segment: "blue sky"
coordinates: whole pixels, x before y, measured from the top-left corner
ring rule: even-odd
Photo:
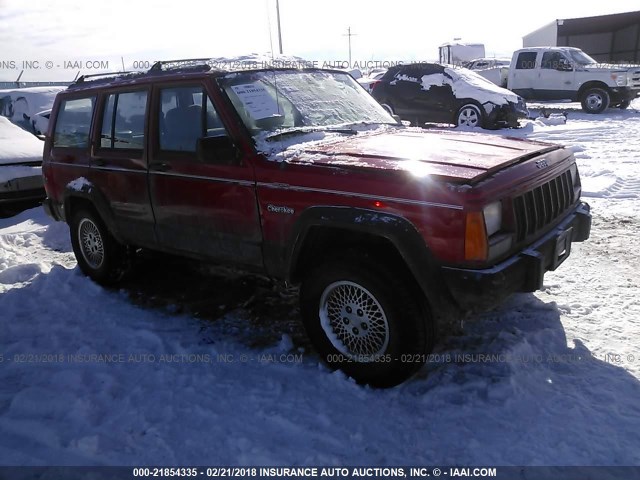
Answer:
[[[72,80],[79,70],[77,61],[96,61],[112,70],[122,69],[122,59],[127,70],[137,61],[141,67],[157,59],[231,56],[249,53],[264,53],[277,48],[275,0],[247,0],[240,2],[181,0],[112,0],[102,3],[85,0],[0,0],[0,80],[14,80],[28,61],[22,80]],[[520,1],[510,6],[501,1],[488,0],[482,1],[430,2],[422,0],[397,0],[390,2],[351,0],[280,0],[284,53],[320,61],[347,61],[348,55],[346,31],[349,26],[356,35],[352,39],[352,59],[361,61],[374,60],[427,60],[437,58],[437,46],[456,37],[469,41],[485,43],[488,55],[507,56],[521,45],[522,36],[558,18],[570,18],[638,10],[637,0],[618,0],[612,7],[602,2],[590,2],[538,0],[525,9]],[[93,73],[83,67],[82,73]]]

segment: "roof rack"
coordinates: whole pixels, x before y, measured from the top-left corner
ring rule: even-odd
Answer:
[[[80,76],[74,83],[81,83],[85,81],[90,78],[109,76],[117,77],[117,76],[135,73],[139,73],[138,72],[128,71],[121,71],[117,72],[106,72]]]
[[[77,87],[87,82],[105,82],[125,76],[132,76],[141,74],[143,72],[127,71],[120,71],[116,72],[106,72],[80,76],[78,79],[69,85],[69,88]],[[102,78],[96,78],[98,77],[104,77]]]
[[[175,70],[186,70],[184,69],[192,70],[207,71],[212,69],[212,60],[209,58],[199,58],[195,59],[182,59],[162,61],[158,61],[152,65],[148,72],[149,73],[154,73]]]

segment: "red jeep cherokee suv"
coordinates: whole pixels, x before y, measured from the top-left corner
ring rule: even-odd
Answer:
[[[562,147],[543,143],[452,131],[425,131],[401,126],[347,73],[329,70],[255,65],[233,71],[217,68],[221,62],[192,60],[156,63],[148,72],[80,79],[56,97],[44,151],[45,208],[51,217],[68,222],[74,251],[81,270],[97,282],[110,285],[121,278],[135,249],[144,248],[240,267],[299,285],[303,323],[319,354],[330,367],[341,369],[361,383],[387,387],[402,382],[418,369],[433,345],[437,323],[480,305],[492,304],[514,292],[530,292],[541,288],[545,271],[553,270],[569,256],[572,242],[588,239],[591,221],[588,205],[580,201],[580,182],[573,154]]]

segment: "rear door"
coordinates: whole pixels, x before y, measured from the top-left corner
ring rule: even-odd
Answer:
[[[87,177],[89,173],[90,157],[90,130],[94,116],[96,94],[85,94],[70,96],[58,97],[56,107],[52,112],[57,112],[52,119],[51,136],[47,136],[45,143],[45,153],[44,157],[46,161],[43,165],[43,172],[48,181],[44,184],[48,195],[57,201],[62,202],[65,188],[69,183],[82,177]]]
[[[151,246],[155,244],[154,222],[147,185],[147,170],[146,159],[147,155],[145,129],[150,91],[147,87],[112,90],[100,96],[98,112],[97,132],[95,136],[92,151],[89,179],[97,188],[99,195],[95,201],[104,201],[112,213],[119,233],[127,243],[143,246]]]
[[[449,117],[443,114],[450,106],[453,100],[450,85],[445,85],[444,68],[439,65],[426,65],[417,64],[406,66],[399,70],[388,83],[389,90],[392,94],[390,98],[397,113],[404,119],[421,123],[429,121],[449,121]]]
[[[538,79],[539,68],[537,60],[538,55],[538,51],[521,51],[516,58],[515,65],[512,65],[509,73],[508,88],[526,99],[531,99],[535,98],[533,88]]]
[[[427,115],[427,121],[444,122],[450,122],[452,117],[456,102],[452,89],[452,83],[453,79],[446,72],[444,66],[433,64],[429,64],[422,67],[420,80],[421,84],[419,93],[415,101]]]
[[[158,240],[164,249],[251,267],[262,268],[261,242],[262,238],[258,212],[253,169],[235,147],[203,83],[180,82],[155,86],[153,92],[153,121],[150,126],[149,184]]]

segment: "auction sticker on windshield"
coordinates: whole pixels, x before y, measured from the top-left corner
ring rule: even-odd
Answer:
[[[279,109],[277,104],[273,97],[268,92],[264,86],[258,83],[249,83],[251,84],[235,85],[231,87],[243,104],[253,119],[258,120],[270,117],[279,114]]]

